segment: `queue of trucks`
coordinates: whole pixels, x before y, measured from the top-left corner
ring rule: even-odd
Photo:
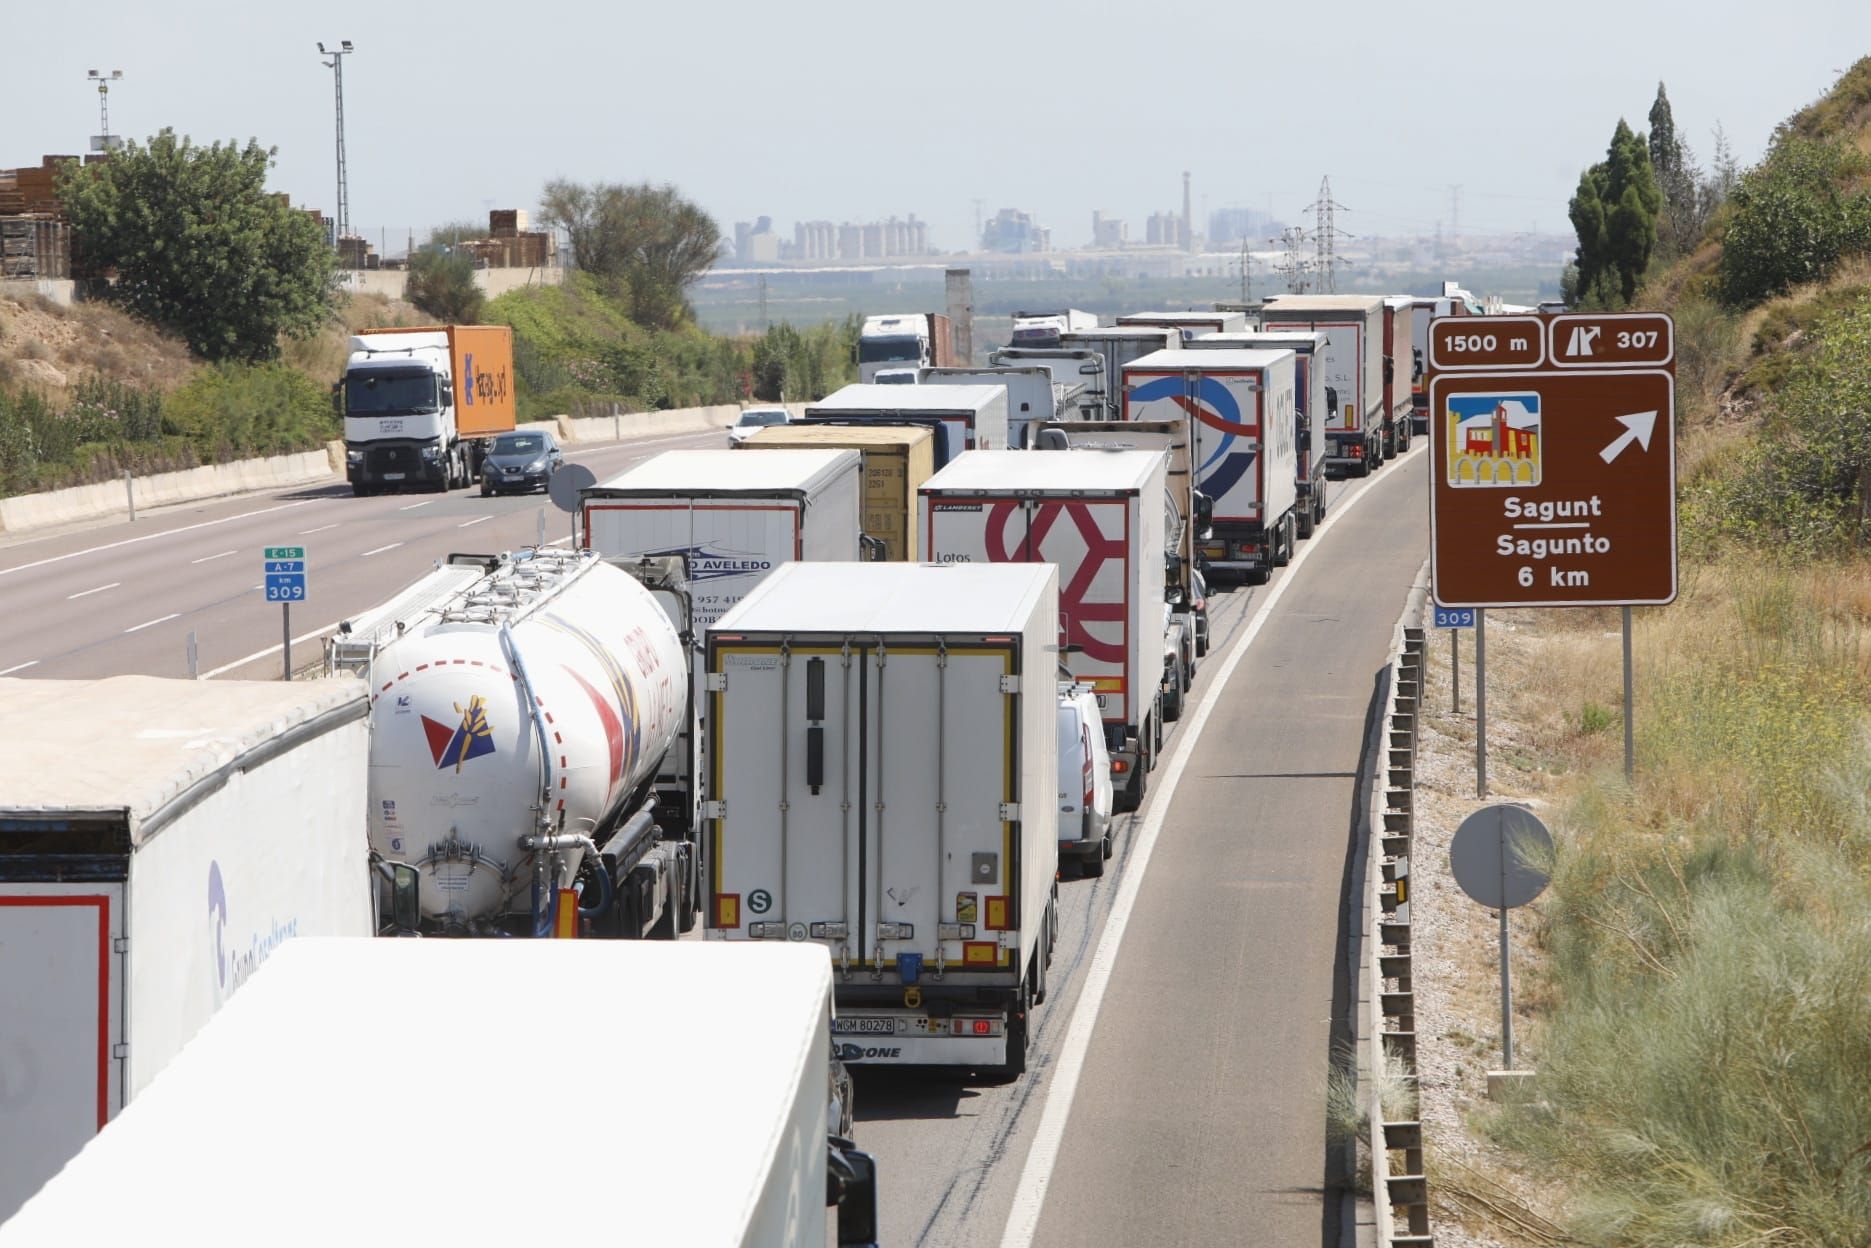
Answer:
[[[725,1176],[746,1221],[672,1229],[685,1242],[824,1243],[824,1210],[837,1208],[840,1244],[874,1238],[875,1171],[850,1141],[847,1065],[930,1065],[1018,1079],[1048,990],[1062,875],[1100,876],[1112,851],[1112,811],[1137,810],[1207,650],[1210,578],[1266,579],[1325,516],[1327,469],[1363,473],[1405,446],[1410,397],[1393,353],[1409,343],[1411,307],[1371,297],[1279,297],[1258,312],[1140,314],[1108,327],[1068,310],[982,368],[946,359],[942,317],[883,317],[869,352],[911,352],[914,385],[852,384],[729,449],[667,451],[581,493],[583,547],[455,556],[327,640],[327,680],[278,686],[120,679],[74,688],[0,679],[0,713],[47,714],[41,761],[0,774],[0,991],[45,1007],[0,1016],[0,1088],[31,1063],[31,1097],[0,1126],[0,1220],[39,1190],[18,1225],[111,1226],[93,1193],[127,1181],[182,1201],[194,1181],[148,1159],[194,1104],[202,1173],[243,1173],[235,1140],[269,1113],[312,1113],[328,1125],[356,1116],[364,1051],[382,1033],[486,1071],[533,1066],[554,1044],[544,1033],[509,1031],[468,986],[579,1004],[594,1029],[631,999],[590,983],[685,981],[689,1032],[642,1034],[644,1071],[664,1052],[700,1053],[720,1038],[706,1013],[724,998],[755,1003],[792,1059],[745,1072],[774,1118],[766,1147]],[[473,475],[478,425],[461,386],[507,350],[459,327],[358,341],[341,386],[354,488],[388,488],[406,458],[443,489]],[[577,1130],[666,1143],[706,1126],[679,1090],[663,1105],[630,1080],[580,1104]],[[240,1096],[241,1052],[268,1033],[335,1060],[300,1092]],[[538,1117],[523,1098],[412,1095],[442,1134],[518,1145],[528,1133],[472,1111],[481,1102]],[[734,950],[602,953],[619,939],[675,942],[698,926],[706,943],[809,946],[757,967]],[[412,1211],[360,1196],[322,1216],[392,1226]],[[429,941],[358,940],[260,965],[299,935],[431,937]],[[380,987],[355,1025],[330,995],[368,968]],[[529,953],[518,938],[598,938],[591,953]],[[53,761],[121,755],[104,776]],[[7,954],[24,940],[51,952],[30,963]],[[266,987],[216,1013],[248,978]],[[118,1131],[96,1133],[145,1088]]]

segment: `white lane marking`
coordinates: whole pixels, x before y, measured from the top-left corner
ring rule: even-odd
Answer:
[[[334,522],[299,532],[297,535],[301,536],[310,535],[330,530],[338,526],[338,522]]]
[[[67,601],[78,599],[111,589],[119,587],[122,582],[114,582],[72,594],[67,596]]]
[[[277,643],[272,646],[206,672],[201,675],[200,679],[208,679],[239,668],[279,652],[282,647]],[[296,646],[308,640],[320,637],[337,629],[340,622],[334,622],[323,627],[293,638],[291,643]]]
[[[31,660],[4,669],[0,669],[0,677],[29,668],[38,664],[38,660]]]
[[[126,634],[133,633],[152,626],[178,618],[180,613],[171,613],[122,630]]]
[[[192,560],[190,564],[199,564],[220,559],[238,553],[237,549],[231,549],[212,555]]]
[[[485,522],[494,518],[491,514],[474,518],[460,524],[456,527],[463,528],[470,527]]]
[[[1230,651],[1192,714],[1185,712],[1176,747],[1154,792],[1149,811],[1135,834],[1137,842],[1120,883],[1052,1073],[1041,1118],[1020,1177],[1001,1242],[1001,1248],[1027,1248],[1033,1241],[1097,1018],[1153,849],[1187,763],[1218,698],[1305,561],[1319,548],[1319,539],[1370,491],[1369,485],[1337,503],[1315,530],[1307,545],[1294,555],[1283,578],[1272,589]]]
[[[370,557],[376,554],[385,552],[402,546],[405,543],[399,541],[382,546],[362,553],[359,557]]]
[[[22,564],[0,570],[1,576],[66,560],[191,531],[306,505],[317,500],[305,499],[294,502],[148,534]]]
[[[430,499],[399,507],[398,511],[407,511],[417,509],[428,506],[436,500]]]

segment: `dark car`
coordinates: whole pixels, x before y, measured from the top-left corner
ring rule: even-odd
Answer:
[[[552,475],[563,464],[563,454],[552,433],[528,430],[501,434],[494,441],[482,464],[481,473],[481,495],[486,496],[502,492],[546,490]]]

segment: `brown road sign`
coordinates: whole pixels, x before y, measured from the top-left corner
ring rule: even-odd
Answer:
[[[1557,368],[1607,368],[1662,367],[1673,365],[1673,325],[1667,315],[1651,313],[1629,313],[1607,314],[1560,314],[1549,321],[1549,366]]]
[[[1434,601],[1448,607],[1639,605],[1673,602],[1677,586],[1672,374],[1664,368],[1570,369],[1487,373],[1441,372],[1430,377],[1432,435],[1431,545]],[[1475,326],[1494,318],[1460,318]]]
[[[1542,318],[1535,316],[1464,317],[1439,317],[1431,322],[1427,367],[1430,372],[1487,369],[1526,369],[1540,367],[1546,360],[1546,327]]]

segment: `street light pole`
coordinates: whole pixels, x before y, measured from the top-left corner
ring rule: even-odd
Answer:
[[[87,80],[96,83],[99,97],[100,121],[100,134],[92,137],[90,146],[93,152],[108,153],[113,147],[108,122],[108,105],[109,83],[123,79],[122,70],[112,70],[107,74],[93,68],[87,72]]]
[[[335,50],[328,50],[322,42],[317,44],[320,55],[332,58],[321,63],[334,71],[336,110],[336,166],[337,200],[334,216],[334,246],[350,233],[342,77],[342,58],[354,51],[352,42],[344,39]]]

